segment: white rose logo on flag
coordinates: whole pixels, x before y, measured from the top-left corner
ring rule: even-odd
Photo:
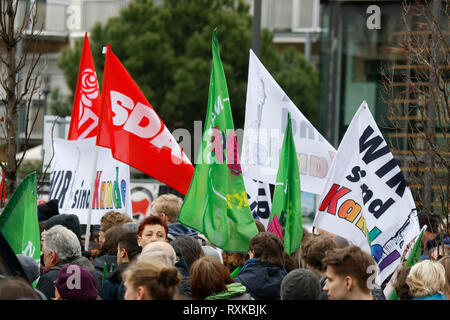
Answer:
[[[97,127],[98,123],[98,117],[92,109],[93,105],[93,101],[99,97],[98,83],[95,71],[89,68],[85,68],[82,74],[81,81],[81,97],[79,107],[80,107],[78,128],[82,133],[80,134],[80,138],[85,138]]]

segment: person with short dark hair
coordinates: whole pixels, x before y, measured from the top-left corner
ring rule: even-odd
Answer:
[[[356,246],[352,245],[351,246],[327,251],[322,262],[326,267],[326,272],[327,280],[323,289],[327,293],[329,300],[373,300],[372,291],[368,284],[368,279],[373,273],[370,267],[373,266],[376,273],[377,267],[371,255],[365,252]]]
[[[193,299],[218,300],[250,300],[250,295],[246,292],[246,288],[240,283],[236,283],[230,275],[227,268],[216,258],[209,256],[205,256],[195,261],[190,269],[191,279],[191,293]]]
[[[284,278],[281,284],[280,293],[281,300],[319,300],[320,296],[321,290],[319,279],[316,274],[312,271],[307,269],[295,269],[288,273]]]
[[[235,282],[240,282],[247,288],[247,292],[256,300],[280,300],[280,291],[281,281],[287,273],[284,267],[284,260],[283,256],[284,246],[279,237],[272,233],[266,232],[260,232],[251,239],[249,246],[249,257],[244,266],[235,278]]]
[[[119,236],[117,243],[117,254],[116,259],[118,268],[108,275],[107,279],[103,285],[101,296],[103,300],[124,300],[125,290],[122,277],[123,272],[125,271],[132,261],[136,260],[142,249],[138,246],[137,239],[137,232],[125,232]]]

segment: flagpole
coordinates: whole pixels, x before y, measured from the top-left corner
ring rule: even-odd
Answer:
[[[95,147],[95,151],[94,162],[93,166],[91,183],[90,192],[90,196],[88,212],[86,229],[85,240],[85,246],[83,250],[88,251],[89,247],[90,233],[91,222],[91,218],[93,206],[93,201],[95,190],[95,184],[97,167],[98,153],[99,148],[96,144]]]

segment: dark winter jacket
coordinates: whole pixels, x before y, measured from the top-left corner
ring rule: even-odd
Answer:
[[[106,263],[106,268],[109,275],[111,269],[113,272],[117,267],[117,256],[115,255],[101,255],[103,256],[96,257],[93,261],[92,263],[95,268],[95,278],[97,285],[98,294],[101,298],[102,297],[102,293],[103,283],[102,285],[103,276],[105,265]]]
[[[183,295],[190,298],[191,297],[190,278],[189,269],[183,257],[182,257],[176,262],[175,266],[178,270],[180,273],[181,277],[181,281],[177,288],[178,292]]]
[[[54,266],[48,270],[45,271],[43,275],[39,279],[36,288],[40,291],[49,299],[53,299],[55,296],[55,292],[54,281],[57,279],[59,271],[62,267],[68,264],[74,264],[79,265],[84,268],[88,270],[91,274],[95,276],[95,269],[91,262],[85,257],[81,256],[76,258],[64,260],[59,262]]]
[[[101,296],[103,300],[124,300],[125,290],[122,278],[122,274],[126,269],[129,265],[129,263],[121,263],[117,269],[108,275],[108,278],[104,284],[102,290],[102,294]]]
[[[178,222],[176,222],[169,225],[168,226],[168,234],[169,242],[173,240],[177,237],[181,235],[193,236],[197,236],[198,232]]]
[[[286,270],[282,267],[266,263],[261,263],[258,258],[248,259],[234,280],[237,282],[241,283],[247,288],[247,292],[251,295],[251,297],[257,300],[280,300],[280,289],[282,280],[287,274]]]

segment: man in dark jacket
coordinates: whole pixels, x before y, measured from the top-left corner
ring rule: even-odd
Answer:
[[[117,262],[118,268],[113,272],[109,274],[107,279],[103,286],[102,295],[102,300],[124,300],[125,290],[122,279],[122,274],[126,269],[131,262],[138,256],[141,251],[141,246],[140,248],[137,242],[137,232],[128,232],[119,237],[118,241],[117,254]]]
[[[246,262],[241,270],[236,277],[235,282],[243,283],[251,297],[257,300],[280,300],[280,289],[282,280],[287,274],[284,265],[283,253],[284,247],[279,237],[270,232],[261,232],[252,238],[249,245],[250,249],[249,253],[250,259]]]
[[[59,271],[64,265],[71,264],[76,264],[88,269],[94,276],[94,268],[90,261],[81,255],[81,246],[78,238],[72,231],[61,225],[56,225],[42,233],[42,237],[43,243],[42,250],[44,258],[44,264],[46,269],[44,273],[39,279],[36,288],[46,295],[47,299],[51,299],[55,297],[55,292],[54,281],[57,279]]]

